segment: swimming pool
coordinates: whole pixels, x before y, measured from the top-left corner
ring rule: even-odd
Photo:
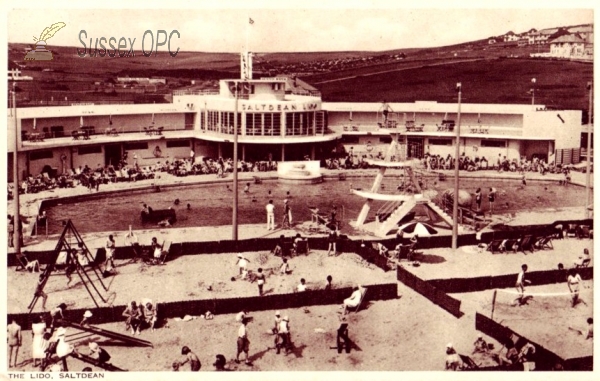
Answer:
[[[177,211],[177,221],[172,227],[210,226],[231,225],[233,194],[230,184],[196,185],[167,188],[159,192],[151,191],[133,194],[122,193],[91,200],[68,201],[46,208],[49,220],[49,234],[61,233],[63,220],[71,219],[80,232],[90,232],[126,230],[130,224],[134,229],[153,228],[156,224],[142,224],[140,214],[143,202],[155,209],[165,209],[171,207]],[[330,214],[333,205],[337,206],[337,216],[346,225],[357,216],[364,202],[360,197],[350,194],[349,187],[368,189],[372,186],[373,176],[342,181],[328,179],[319,185],[299,185],[279,184],[276,180],[265,181],[261,184],[250,184],[249,193],[243,193],[244,183],[239,184],[238,223],[243,224],[266,223],[265,206],[271,198],[275,205],[276,224],[281,224],[284,200],[289,191],[294,223],[310,220],[311,213],[308,207],[318,207],[323,214]],[[554,183],[540,182],[530,182],[525,186],[516,181],[461,180],[461,188],[473,193],[480,186],[483,190],[483,210],[488,210],[487,195],[489,187],[497,188],[498,193],[495,209],[499,213],[510,213],[541,208],[579,206],[585,195],[585,188],[573,186],[565,187]],[[393,193],[402,179],[397,177],[385,177],[381,193]],[[452,181],[430,183],[429,188],[440,192],[453,187]],[[374,202],[369,216],[371,220],[383,202]],[[176,199],[180,201],[179,205],[173,204]],[[187,209],[188,202],[192,208]]]

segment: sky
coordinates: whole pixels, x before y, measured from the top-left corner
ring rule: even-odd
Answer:
[[[509,31],[520,33],[533,28],[540,29],[557,26],[592,23],[594,15],[592,2],[561,2],[545,1],[543,6],[561,8],[519,8],[515,6],[523,2],[491,3],[492,8],[481,9],[469,8],[467,2],[452,2],[460,8],[449,8],[447,3],[441,3],[442,8],[434,7],[437,3],[426,0],[417,2],[422,8],[415,8],[415,2],[355,1],[321,2],[307,1],[286,3],[287,8],[276,2],[196,2],[180,3],[176,0],[167,2],[144,1],[143,9],[118,9],[124,6],[130,8],[132,3],[122,1],[95,3],[76,2],[80,9],[68,9],[64,3],[40,3],[36,8],[22,9],[22,2],[11,1],[8,8],[7,36],[8,42],[34,43],[34,36],[39,37],[43,29],[59,21],[67,25],[46,42],[50,46],[55,45],[83,47],[79,34],[83,29],[88,37],[82,36],[88,47],[90,37],[95,44],[96,37],[136,39],[133,47],[140,50],[145,30],[153,31],[152,36],[157,39],[157,30],[164,30],[169,34],[174,30],[179,31],[179,38],[174,34],[172,38],[172,50],[178,47],[183,51],[240,52],[246,45],[251,52],[294,52],[364,50],[377,51],[402,48],[443,46],[501,35]],[[151,35],[147,34],[144,44],[150,47]],[[47,9],[48,4],[59,5],[53,9]]]

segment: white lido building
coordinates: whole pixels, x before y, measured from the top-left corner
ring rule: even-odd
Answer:
[[[238,136],[239,159],[247,161],[325,159],[340,151],[341,146],[357,155],[376,155],[379,151],[385,153],[390,141],[389,126],[403,131],[403,146],[408,157],[420,158],[427,154],[454,155],[455,132],[452,128],[458,118],[456,104],[418,101],[413,103],[405,103],[323,102],[317,90],[295,78],[274,78],[221,80],[219,91],[174,91],[171,104],[83,104],[53,107],[17,107],[16,111],[8,110],[7,130],[8,154],[8,178],[12,179],[15,132],[17,137],[19,180],[52,169],[58,173],[86,165],[92,168],[117,163],[126,151],[131,159],[135,154],[141,166],[188,157],[192,148],[198,157],[232,157],[234,134]],[[559,163],[579,163],[583,113],[579,110],[550,110],[541,105],[461,104],[460,140],[461,153],[493,160],[499,156],[506,156],[509,160],[536,157]],[[389,110],[384,118],[383,109]]]

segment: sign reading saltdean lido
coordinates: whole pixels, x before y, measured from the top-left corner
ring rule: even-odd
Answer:
[[[257,104],[259,103],[252,104],[248,104],[242,103],[241,107],[243,111],[314,111],[318,110],[318,103],[292,104]]]

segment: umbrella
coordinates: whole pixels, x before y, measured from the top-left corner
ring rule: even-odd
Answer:
[[[399,230],[403,232],[420,236],[429,236],[435,234],[437,234],[437,230],[425,223],[414,221],[403,225],[399,227]]]

